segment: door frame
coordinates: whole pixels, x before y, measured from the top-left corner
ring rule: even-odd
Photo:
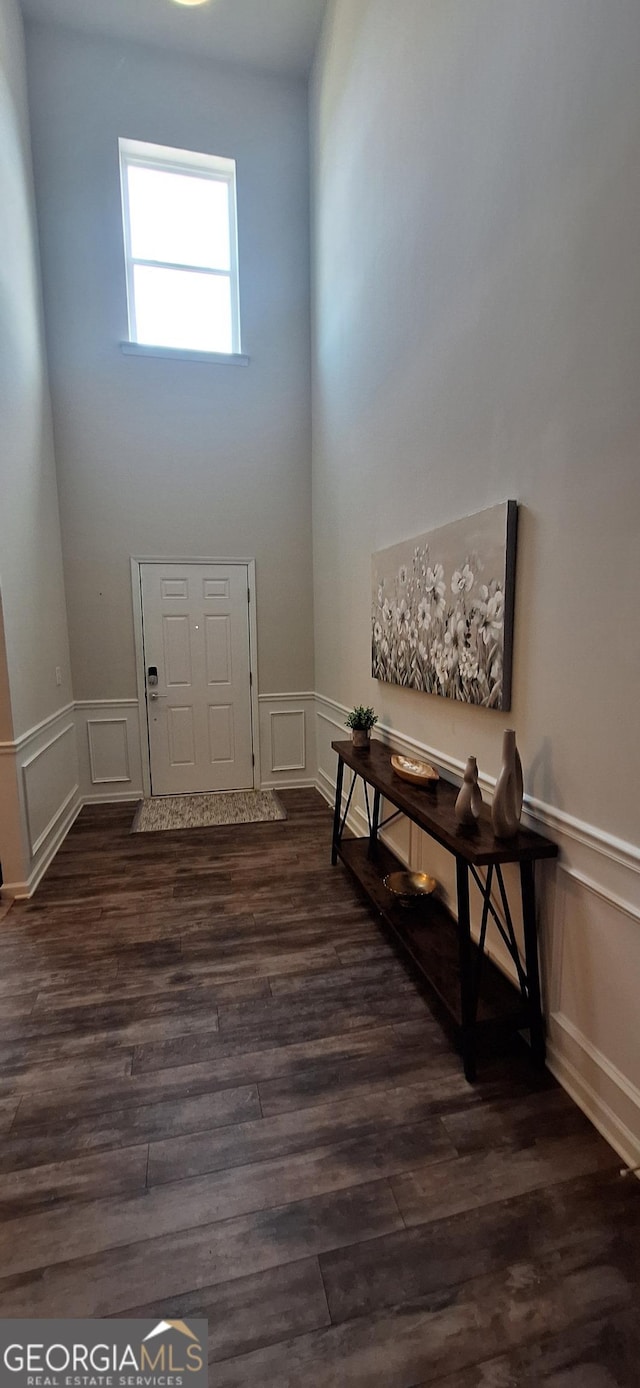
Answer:
[[[138,708],[140,735],[143,793],[145,798],[151,798],[151,771],[144,657],[142,588],[141,566],[147,564],[183,564],[209,566],[215,565],[236,566],[246,568],[249,597],[249,666],[250,684],[252,749],[254,761],[253,770],[253,787],[258,790],[261,785],[257,651],[256,562],[254,558],[207,558],[179,555],[175,557],[161,556],[130,557]]]

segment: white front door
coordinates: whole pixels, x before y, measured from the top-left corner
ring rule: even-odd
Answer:
[[[251,788],[253,784],[253,764],[250,665],[248,569],[243,564],[144,563],[140,564],[145,672],[152,795],[190,793]]]

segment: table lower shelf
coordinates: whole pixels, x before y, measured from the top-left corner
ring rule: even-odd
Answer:
[[[444,904],[435,897],[424,897],[416,907],[408,908],[397,902],[383,884],[383,876],[404,866],[386,845],[378,840],[375,859],[368,858],[369,840],[343,836],[338,848],[338,856],[353,875],[415,965],[455,1027],[461,1027],[460,981],[457,922]],[[519,991],[485,954],[482,958],[476,1022],[478,1030],[518,1030],[527,1026],[527,1007]],[[480,959],[479,948],[472,942],[472,964],[475,979]]]

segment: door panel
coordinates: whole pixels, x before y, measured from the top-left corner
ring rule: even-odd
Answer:
[[[173,766],[195,766],[195,745],[193,709],[188,707],[169,706],[167,710],[167,722],[169,763]]]
[[[142,598],[145,670],[157,666],[158,684],[147,686],[147,702],[152,794],[192,793],[253,787],[248,588],[248,573],[246,565],[152,564],[140,565]]]
[[[233,710],[231,706],[220,705],[209,708],[209,736],[210,758],[211,764],[234,761],[234,729]]]
[[[190,643],[189,618],[185,616],[163,616],[163,631],[165,678],[167,687],[192,686],[192,669]]]
[[[214,684],[230,684],[232,680],[232,639],[231,624],[229,616],[208,616],[205,623],[207,674],[207,681],[210,686]]]

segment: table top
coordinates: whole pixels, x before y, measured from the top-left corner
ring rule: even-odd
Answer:
[[[477,825],[470,828],[460,826],[455,817],[454,808],[459,789],[442,778],[433,785],[423,787],[411,784],[398,776],[391,766],[391,749],[377,739],[372,739],[367,750],[354,749],[352,741],[335,741],[331,744],[340,759],[427,833],[458,857],[473,865],[516,863],[558,856],[558,844],[522,826],[513,838],[506,840],[496,838],[491,825],[490,806],[483,804]]]

